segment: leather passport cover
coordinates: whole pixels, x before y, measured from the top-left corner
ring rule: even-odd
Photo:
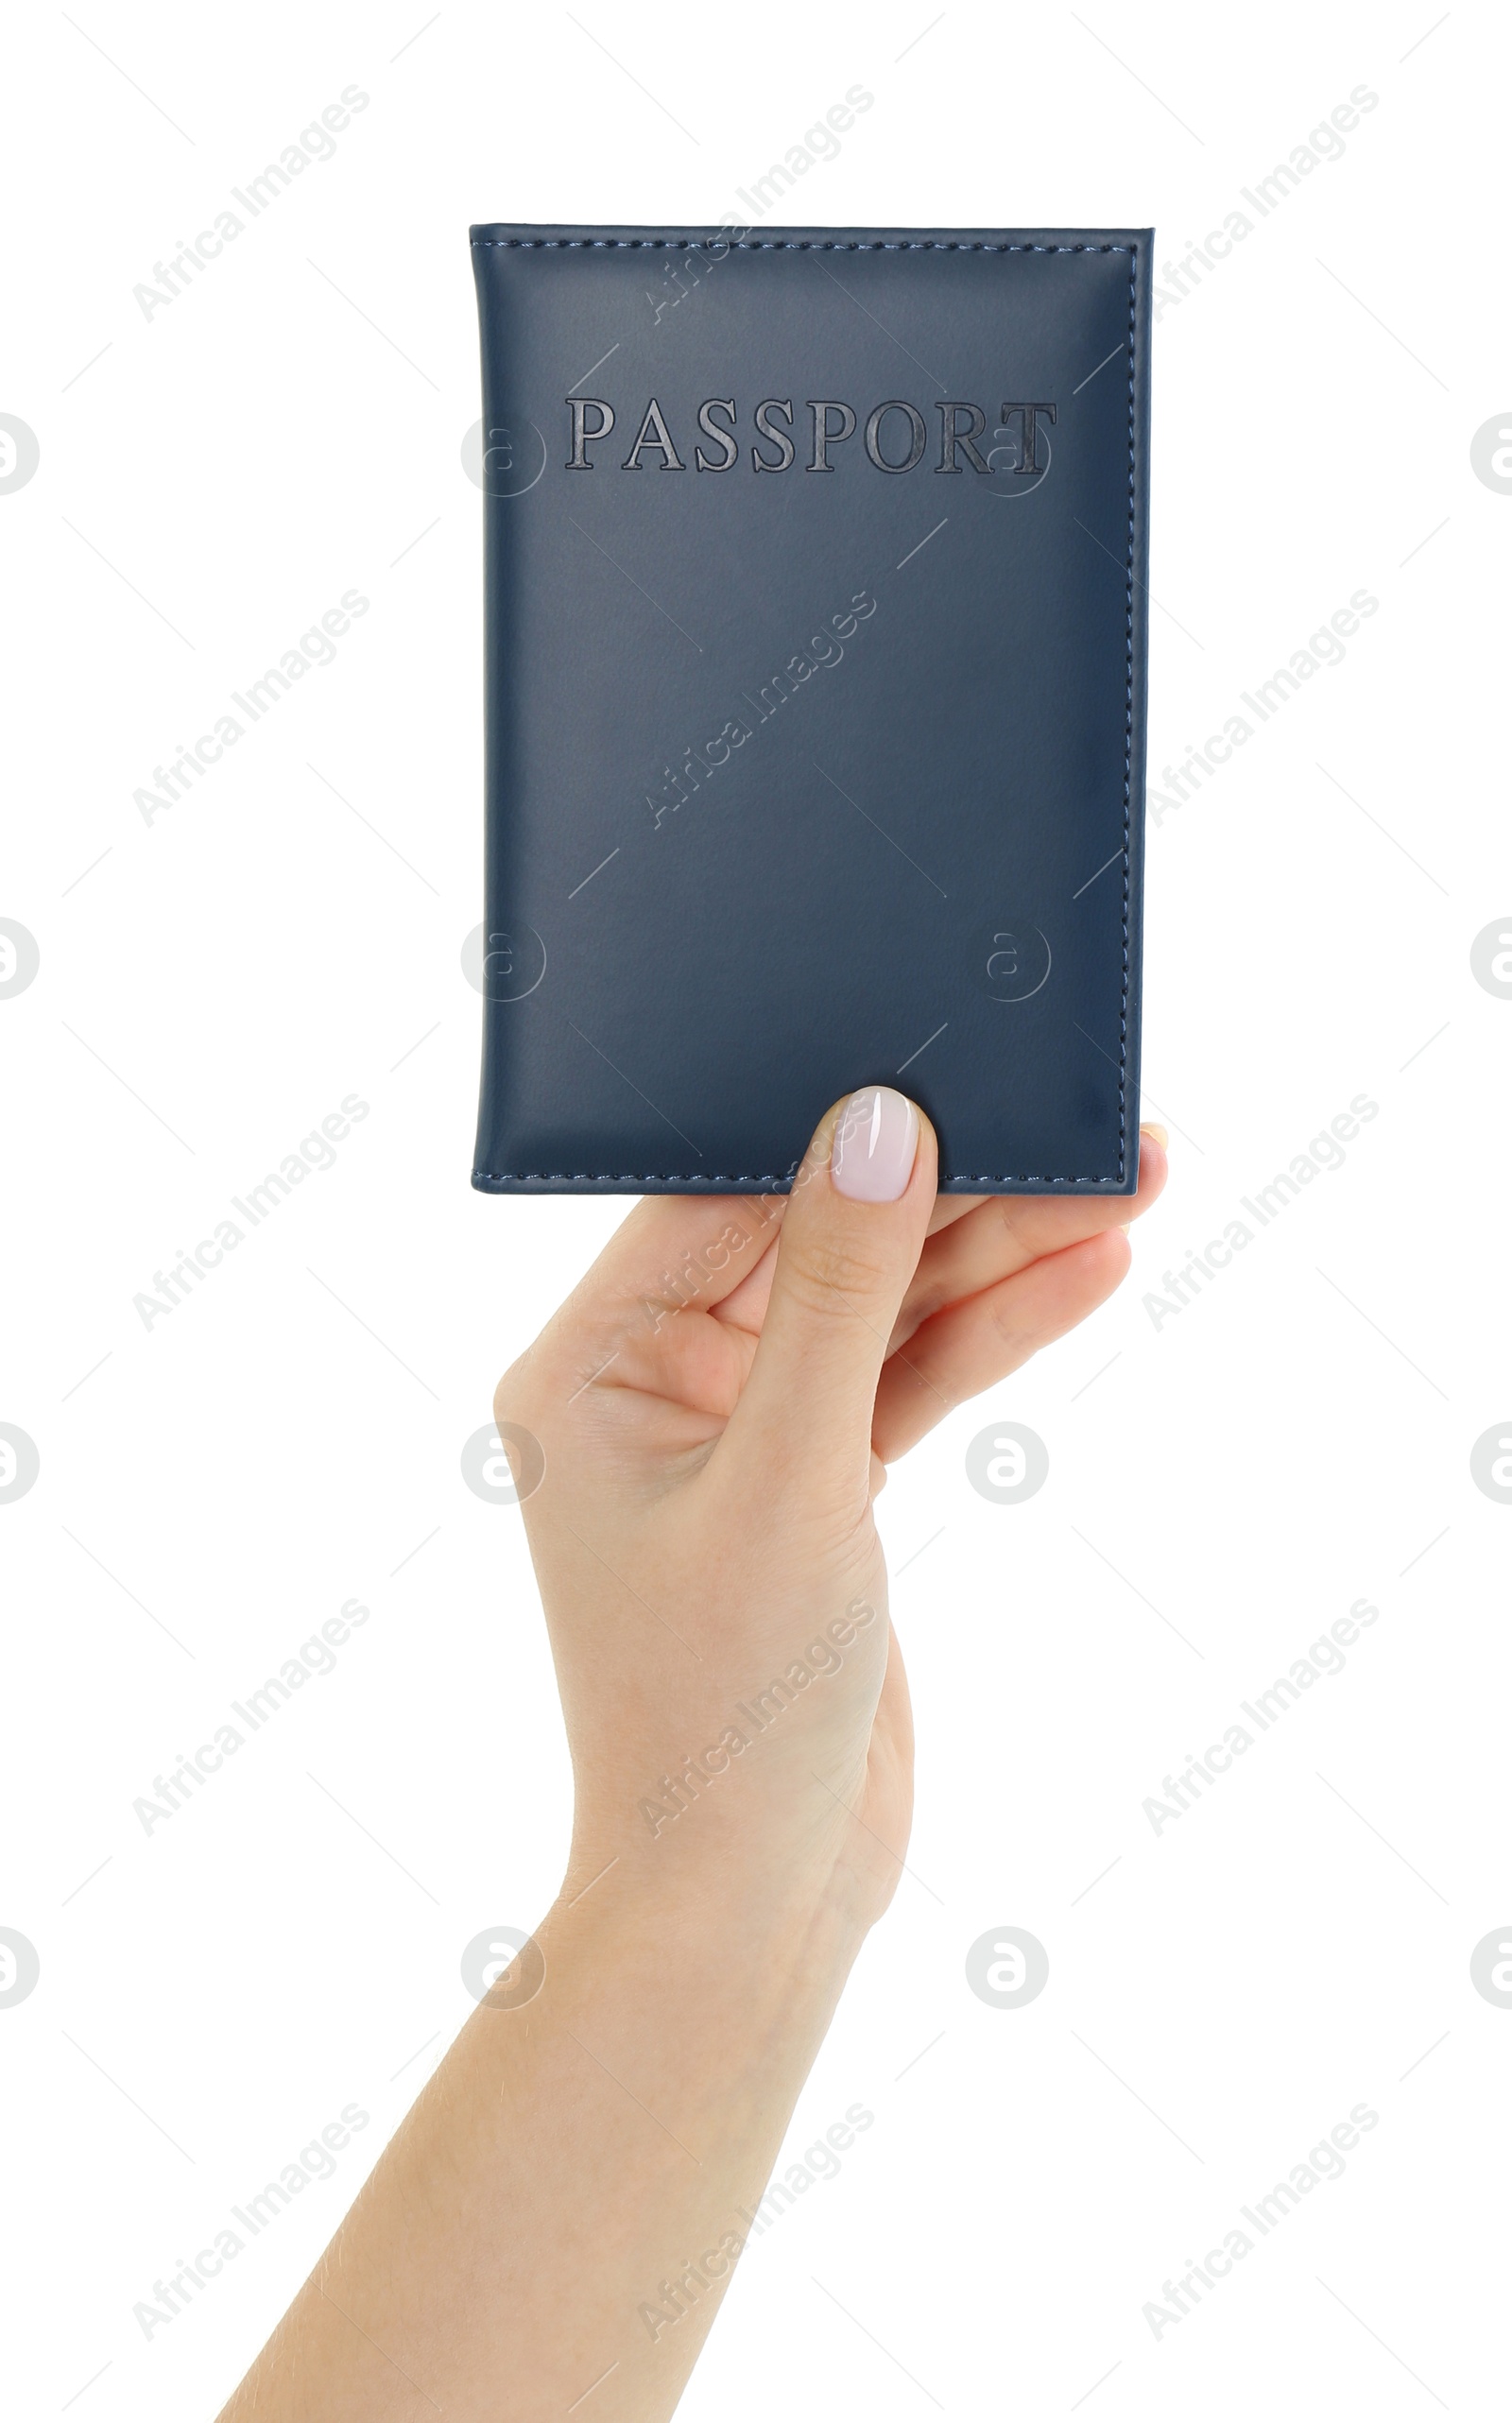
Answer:
[[[946,1191],[1132,1194],[1137,1186],[1149,330],[1149,232],[651,230],[480,225],[471,234],[481,317],[486,541],[487,823],[483,1072],[474,1186],[498,1193],[782,1190],[829,1103],[871,1081],[901,1086],[936,1126]]]

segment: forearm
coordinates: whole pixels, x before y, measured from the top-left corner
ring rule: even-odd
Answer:
[[[579,2401],[585,2423],[650,2423],[672,2413],[741,2250],[799,2091],[865,1931],[841,1880],[745,1896],[728,1869],[706,1892],[653,1896],[644,1873],[610,1871],[575,1902],[559,1901],[537,1934],[546,1969],[541,1991],[520,2008],[479,2006],[405,2122],[310,2280],[226,2411],[225,2423],[414,2422],[417,2389],[451,2418],[562,2416]]]

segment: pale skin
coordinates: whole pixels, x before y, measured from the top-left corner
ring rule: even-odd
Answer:
[[[1143,1129],[1137,1197],[936,1197],[935,1135],[922,1117],[904,1189],[894,1201],[850,1200],[833,1181],[831,1141],[844,1103],[823,1120],[789,1198],[649,1197],[635,1208],[578,1288],[498,1386],[495,1415],[541,1442],[546,1474],[523,1508],[553,1647],[576,1780],[573,1841],[561,1890],[528,1948],[464,2026],[293,2305],[224,2411],[223,2423],[657,2423],[673,2413],[742,2253],[794,2106],[861,1944],[898,1885],[912,1816],[912,1721],[872,1505],[888,1466],[946,1415],[1093,1313],[1128,1269],[1127,1223],[1154,1202],[1167,1176],[1163,1134]]]

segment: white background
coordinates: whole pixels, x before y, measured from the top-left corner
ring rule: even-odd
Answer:
[[[1,1512],[7,1847],[0,1917],[38,1948],[41,1983],[0,2017],[9,2411],[88,2423],[208,2416],[230,2392],[468,2008],[458,1954],[482,1927],[534,1922],[557,1886],[568,1825],[566,1752],[519,1519],[468,1493],[457,1459],[493,1388],[624,1209],[469,1192],[480,1006],[458,960],[480,901],[480,498],[459,458],[479,404],[468,221],[494,217],[712,224],[854,83],[876,103],[771,224],[1158,226],[1162,262],[1244,208],[1255,230],[1155,331],[1151,780],[1364,588],[1380,602],[1354,640],[1149,838],[1145,1110],[1171,1123],[1173,1177],[1119,1299],[1030,1369],[952,1418],[897,1471],[881,1510],[919,1717],[919,1813],[908,1879],[864,1955],[795,2118],[788,2160],[859,2101],[875,2124],[744,2261],[682,2409],[689,2416],[1173,2414],[1487,2414],[1504,2399],[1509,2012],[1473,1990],[1471,1948],[1509,1921],[1506,1591],[1512,1513],[1472,1483],[1471,1444],[1512,1413],[1505,1280],[1507,1002],[1475,982],[1471,940],[1512,909],[1504,774],[1505,495],[1471,471],[1472,435],[1512,403],[1503,284],[1505,26],[1489,7],[1005,11],[953,4],[729,13],[404,6],[108,9],[23,10],[9,37],[4,392],[42,447],[36,477],[1,500],[12,812],[0,909],[38,938],[37,981],[3,1002],[8,1297],[0,1414],[38,1443],[40,1480]],[[371,1608],[337,1660],[150,1836],[131,1805],[351,1596]],[[150,827],[132,794],[351,588],[371,602],[337,650]],[[370,1115],[185,1304],[146,1331],[131,1299],[352,1092]],[[371,2116],[340,2162],[150,2339],[132,2309],[349,2103]],[[1159,1837],[1142,1805],[1361,1596],[1381,1609],[1348,1658]],[[146,318],[131,290],[353,82],[369,106],[180,299]],[[1359,2103],[1379,2124],[1197,2310],[1156,2338],[1142,2310]],[[1141,1299],[1363,1092],[1380,1113],[1198,1299],[1158,1327]],[[989,1505],[966,1482],[965,1448],[996,1414],[1041,1434],[1051,1477],[1023,1505]],[[1006,1923],[1044,1942],[1050,1984],[1026,2009],[989,2007],[966,1984],[967,1949]],[[1239,198],[1364,83],[1379,105],[1263,222]]]

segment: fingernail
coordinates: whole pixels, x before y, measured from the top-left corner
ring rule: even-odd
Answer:
[[[1169,1143],[1168,1132],[1164,1126],[1155,1123],[1143,1123],[1141,1132],[1150,1137],[1163,1148],[1167,1148]]]
[[[853,1093],[836,1125],[832,1150],[832,1179],[837,1191],[851,1200],[878,1203],[897,1201],[907,1188],[913,1168],[919,1134],[918,1114],[910,1099],[889,1087],[871,1087]]]

